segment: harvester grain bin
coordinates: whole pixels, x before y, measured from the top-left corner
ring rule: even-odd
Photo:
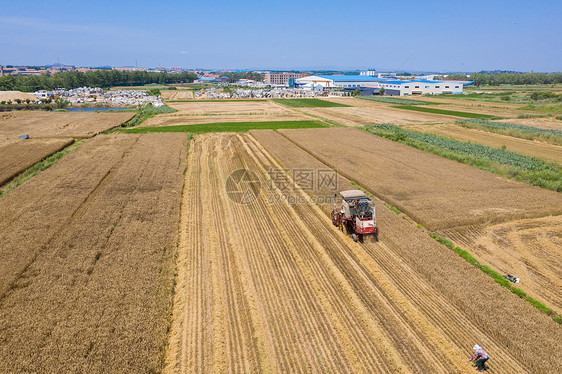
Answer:
[[[334,209],[331,214],[332,222],[335,226],[339,227],[343,232],[351,236],[354,241],[362,241],[365,235],[373,235],[376,241],[378,238],[378,230],[376,224],[375,208],[374,204],[366,195],[363,191],[357,190],[340,191],[340,194],[342,199],[340,208],[337,205],[337,193],[335,196]]]

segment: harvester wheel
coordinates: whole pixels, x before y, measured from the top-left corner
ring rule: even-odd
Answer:
[[[379,241],[378,236],[378,229],[376,233],[375,231],[374,238],[374,239],[377,243]]]
[[[357,242],[358,240],[358,238],[356,234],[354,233],[351,235],[354,242]]]

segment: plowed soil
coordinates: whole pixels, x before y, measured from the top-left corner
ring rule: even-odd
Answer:
[[[94,135],[118,126],[123,122],[128,121],[136,114],[132,112],[118,113],[66,112],[68,113],[35,111],[23,111],[19,112],[0,113],[0,145],[17,141],[19,136],[28,135],[33,139],[37,138],[54,137],[88,138]]]
[[[148,373],[161,371],[171,307],[180,204],[187,145],[186,134],[152,134],[148,135],[100,135],[0,199],[0,373],[53,373],[76,372]]]
[[[178,277],[166,372],[474,372],[466,362],[475,341],[487,348],[493,358],[489,365],[492,372],[559,371],[562,367],[562,355],[557,348],[562,332],[552,320],[496,284],[492,280],[434,241],[424,233],[379,204],[379,219],[386,225],[380,242],[354,243],[331,225],[328,217],[314,204],[290,204],[284,200],[271,200],[281,194],[276,188],[268,188],[267,171],[273,169],[310,166],[306,161],[307,154],[294,145],[288,152],[285,143],[279,142],[271,155],[247,135],[197,135],[192,145],[182,210],[182,227],[178,257]],[[224,184],[231,172],[241,168],[252,170],[258,178],[239,185],[243,192],[259,193],[251,204],[238,204],[229,197]],[[286,193],[294,198],[309,198],[297,188]],[[481,292],[480,297],[471,299],[467,297],[474,289]],[[282,166],[275,159],[285,161]]]
[[[562,314],[562,216],[554,216],[535,219],[521,220],[483,227],[475,226],[442,231],[441,234],[463,248],[468,250],[503,274],[510,274],[520,278],[520,283],[516,285],[535,298]]]
[[[426,132],[451,137],[463,141],[469,141],[501,149],[504,145],[508,150],[543,159],[554,161],[562,164],[562,146],[559,146],[543,142],[522,139],[475,129],[466,128],[453,124],[439,124],[437,125],[429,125],[405,126],[405,128],[422,132]]]
[[[279,132],[312,154],[324,163],[338,170],[342,175],[354,180],[377,196],[390,203],[430,229],[440,229],[489,222],[502,222],[513,219],[537,217],[562,213],[562,194],[514,181],[401,144],[356,129],[344,128],[328,128],[324,129],[279,130]]]
[[[21,140],[0,147],[0,186],[36,163],[53,154],[72,143],[74,140],[67,138],[53,138],[51,139],[33,139]]]

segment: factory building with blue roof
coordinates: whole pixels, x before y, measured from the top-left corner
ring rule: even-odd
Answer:
[[[381,88],[384,88],[384,94],[390,96],[403,96],[429,94],[455,94],[463,92],[463,86],[473,83],[468,81],[434,81],[421,79],[417,80],[391,80],[363,75],[316,75],[299,78],[295,80],[296,86],[307,89],[318,90],[323,90],[337,88],[342,88],[347,91],[358,89],[372,94],[373,92],[378,93]]]

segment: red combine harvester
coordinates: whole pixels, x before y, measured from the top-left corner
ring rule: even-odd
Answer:
[[[334,225],[339,227],[345,234],[350,234],[355,242],[362,241],[364,235],[374,235],[375,240],[378,240],[378,230],[376,225],[375,210],[374,204],[366,195],[363,191],[357,190],[340,191],[342,199],[340,210],[336,207],[338,203],[334,202],[334,209],[331,214],[332,221]],[[337,200],[337,195],[334,196]]]

